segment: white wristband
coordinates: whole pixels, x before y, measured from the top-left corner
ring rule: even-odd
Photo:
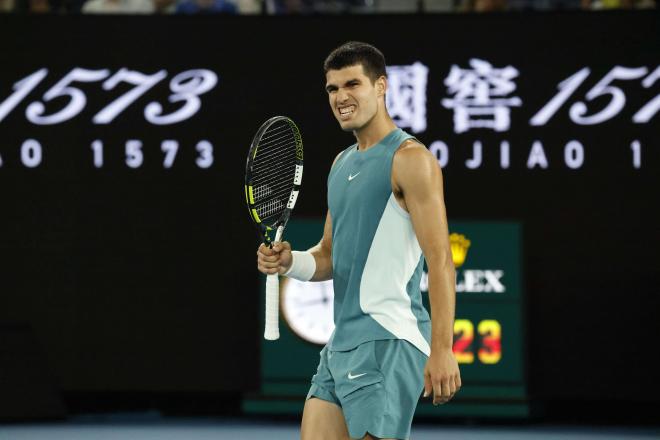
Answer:
[[[292,251],[292,263],[290,268],[282,275],[302,281],[309,281],[313,276],[316,270],[316,262],[314,256],[309,251]]]

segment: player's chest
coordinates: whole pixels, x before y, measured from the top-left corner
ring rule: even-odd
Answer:
[[[391,161],[388,162],[385,158],[365,158],[358,155],[337,164],[328,181],[328,203],[333,218],[349,210],[357,214],[382,199],[388,197],[391,192]]]

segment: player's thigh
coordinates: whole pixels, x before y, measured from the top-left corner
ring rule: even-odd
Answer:
[[[343,414],[341,408],[337,405],[318,398],[310,398],[306,402],[304,407],[301,430],[301,440],[348,440],[350,439]]]

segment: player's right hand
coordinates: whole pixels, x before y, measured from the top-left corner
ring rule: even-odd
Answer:
[[[257,252],[257,263],[259,271],[265,274],[284,274],[290,267],[292,263],[291,245],[287,241],[274,243],[272,248],[269,247],[263,244],[260,245]]]

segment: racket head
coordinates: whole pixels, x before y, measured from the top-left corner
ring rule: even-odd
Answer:
[[[256,133],[252,141],[246,162],[245,183],[245,197],[250,216],[257,229],[261,239],[265,244],[270,245],[278,228],[284,228],[297,200],[302,180],[303,164],[303,144],[300,132],[293,120],[285,116],[276,116],[263,123]]]

